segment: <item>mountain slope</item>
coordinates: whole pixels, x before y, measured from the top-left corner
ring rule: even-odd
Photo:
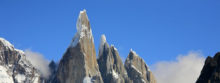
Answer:
[[[6,40],[2,38],[0,38],[0,83],[40,83],[44,81],[42,77],[41,76],[40,72],[35,68],[33,66],[26,58],[26,56],[23,51],[16,49],[15,49],[13,45]]]

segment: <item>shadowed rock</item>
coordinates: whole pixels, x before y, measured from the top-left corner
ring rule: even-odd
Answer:
[[[220,83],[220,52],[218,52],[218,54],[217,52],[213,58],[209,56],[207,58],[205,62],[204,66],[198,79],[196,83]]]

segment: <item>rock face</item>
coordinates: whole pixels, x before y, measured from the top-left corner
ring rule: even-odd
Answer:
[[[13,45],[4,39],[2,38],[0,38],[0,83],[40,83],[44,82],[43,78],[41,76],[40,72],[32,66],[32,65],[26,58],[26,56],[23,51],[16,49],[15,49]]]
[[[218,52],[213,58],[209,56],[206,60],[204,66],[198,79],[196,83],[220,83],[220,52]]]
[[[110,47],[106,41],[105,35],[102,35],[101,40],[101,41],[99,49],[99,57],[98,59],[99,69],[101,73],[104,83],[127,83],[131,82],[128,77],[127,74],[127,72],[124,67],[122,60],[121,60],[118,52],[116,48],[113,46]]]
[[[77,32],[74,37],[69,47],[64,54],[64,55],[60,61],[55,79],[54,79],[53,83],[88,83],[92,82],[95,83],[103,83],[101,75],[99,71],[99,67],[97,62],[96,59],[96,54],[94,44],[91,27],[85,10],[83,10],[82,12],[81,10],[77,23]]]
[[[149,69],[147,65],[145,64],[144,60],[139,57],[133,50],[131,50],[125,62],[125,67],[127,71],[128,75],[128,76],[133,82],[134,83],[156,83],[156,81],[152,73]]]

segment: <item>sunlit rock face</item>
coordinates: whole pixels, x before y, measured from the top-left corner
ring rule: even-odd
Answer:
[[[207,58],[205,62],[204,66],[198,79],[196,83],[220,83],[220,52],[219,52],[213,57],[209,57],[211,56],[207,57]]]
[[[60,61],[57,72],[56,76],[53,81],[55,83],[81,83],[86,82],[99,83],[103,83],[101,75],[99,71],[99,67],[97,62],[96,59],[96,55],[93,38],[91,29],[87,14],[85,10],[84,10],[80,12],[79,17],[77,23],[77,32],[74,37],[70,45],[67,49],[64,55]]]
[[[9,42],[6,40],[2,38],[0,38],[0,83],[40,83],[44,82],[44,80],[39,71],[35,68],[33,66],[26,58],[26,57],[25,53],[21,50],[15,49],[13,45]]]
[[[156,80],[146,64],[143,59],[142,59],[137,55],[135,51],[131,50],[130,51],[130,52],[125,62],[125,67],[127,71],[128,75],[128,76],[132,81],[134,83],[156,83]]]

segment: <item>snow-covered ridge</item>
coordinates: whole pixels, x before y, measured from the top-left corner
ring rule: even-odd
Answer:
[[[112,74],[115,79],[118,79],[119,77],[118,73],[116,72],[114,71],[116,70],[112,70]]]
[[[13,49],[14,47],[11,43],[3,38],[0,37],[0,42],[2,42],[4,46],[10,49]]]
[[[11,56],[17,56],[15,57],[11,57],[10,60],[11,61],[17,61],[19,62],[7,64],[3,61],[1,65],[0,66],[0,83],[12,83],[16,82],[20,83],[24,83],[28,82],[32,83],[40,83],[38,82],[36,81],[38,81],[40,80],[40,75],[37,69],[35,70],[30,62],[26,58],[24,51],[14,48],[14,47],[10,42],[5,39],[0,37],[0,41],[1,47],[5,48],[7,49],[1,49],[0,51],[0,55],[1,59],[3,59],[8,60],[2,57]],[[18,67],[23,69],[21,70],[20,70],[14,67]],[[39,80],[37,80],[35,81],[37,82],[34,82],[34,79],[38,79],[39,79]],[[6,52],[8,53],[6,56],[4,52]],[[34,77],[30,77],[30,75],[32,76]],[[16,57],[20,57],[21,58],[18,58]],[[14,77],[12,75],[13,73]],[[23,73],[20,73],[21,72]]]
[[[0,37],[0,42],[2,42],[2,43],[5,47],[11,49],[9,50],[13,50],[13,49],[21,54],[25,54],[23,53],[25,52],[19,49],[15,49],[14,46],[15,45],[13,45],[8,41],[5,39]]]

